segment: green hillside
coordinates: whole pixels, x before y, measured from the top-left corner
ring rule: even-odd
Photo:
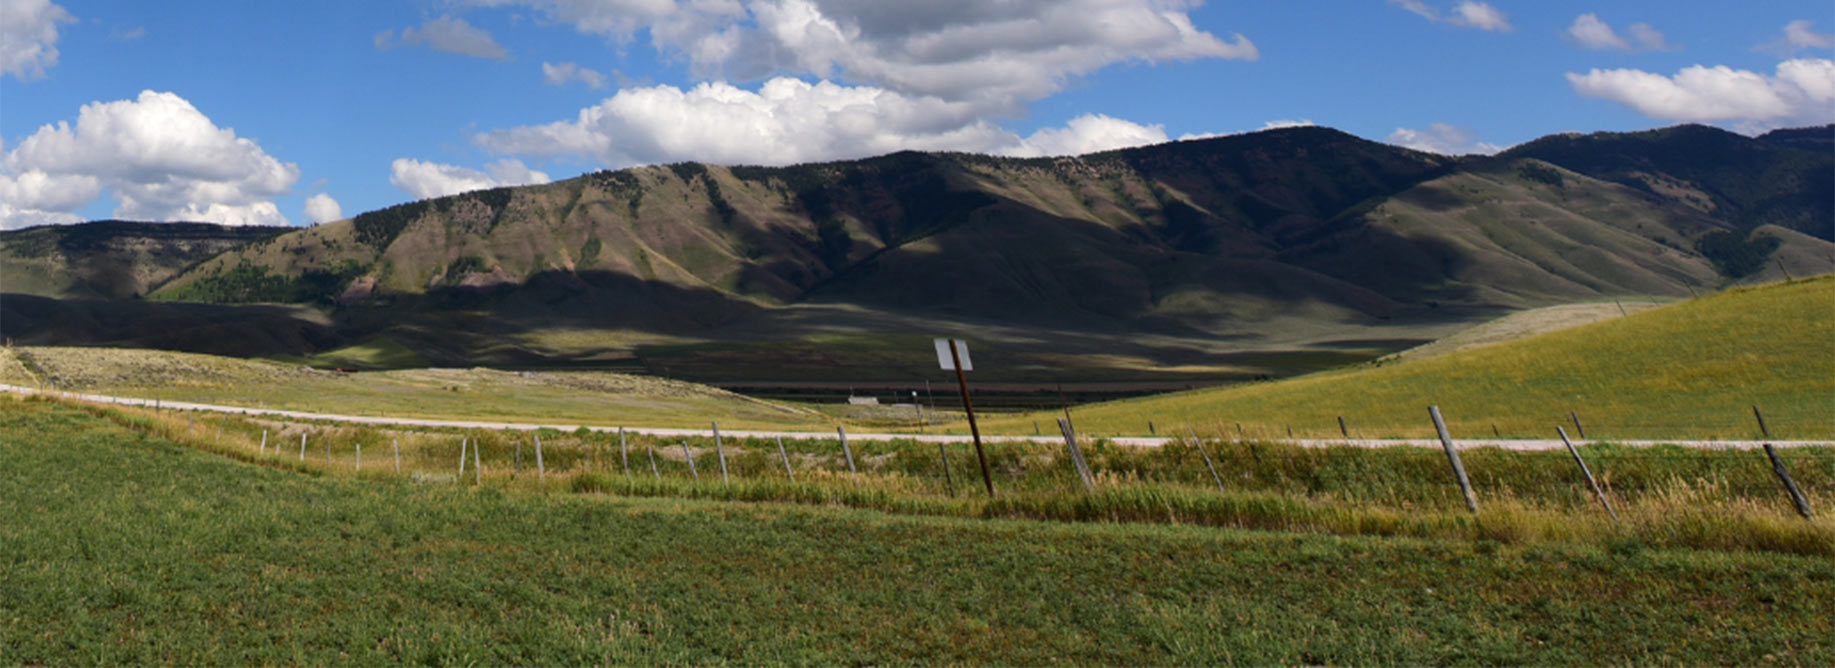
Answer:
[[[0,233],[0,292],[64,298],[113,299],[140,297],[192,266],[220,253],[294,230],[280,227],[239,227],[197,223],[137,223],[117,221],[101,221],[80,225],[50,225]]]
[[[1826,277],[1737,289],[1623,317],[1512,342],[1430,358],[1351,368],[1281,381],[1079,407],[1073,415],[1083,433],[1144,434],[1151,419],[1164,431],[1190,424],[1206,434],[1233,434],[1238,422],[1250,436],[1294,435],[1318,438],[1338,438],[1337,416],[1343,416],[1356,437],[1432,437],[1426,407],[1439,404],[1455,437],[1486,438],[1496,429],[1505,437],[1553,438],[1555,426],[1565,424],[1573,434],[1569,411],[1578,412],[1591,439],[1752,439],[1760,436],[1750,406],[1760,405],[1775,437],[1786,439],[1835,439],[1835,277]],[[1035,419],[1051,420],[1052,415],[988,420],[988,429],[1030,433]]]
[[[1835,152],[1830,151],[1835,126],[1779,130],[1754,138],[1703,125],[1683,125],[1641,132],[1550,135],[1512,148],[1501,155],[1512,158],[1538,158],[1583,174],[1624,184],[1713,214],[1743,231],[1771,223],[1827,240],[1835,240]]]

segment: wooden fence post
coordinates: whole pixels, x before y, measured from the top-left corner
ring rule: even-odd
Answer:
[[[648,454],[650,467],[656,480],[660,481],[660,474],[654,452],[654,445],[646,446],[646,450]]]
[[[542,443],[539,437],[539,433],[533,435],[535,453],[539,479],[545,480],[545,467],[543,453]]]
[[[625,431],[623,427],[619,427],[618,432],[619,442],[621,453],[621,461],[624,475],[629,475],[628,448],[625,435]]]
[[[1619,517],[1580,454],[1570,440],[1563,427],[1557,426],[1558,434],[1580,469],[1593,492],[1615,521],[1619,520]]]
[[[854,459],[847,438],[844,427],[842,426],[837,426],[837,431],[847,464],[851,473],[857,473]]]
[[[1073,463],[1085,488],[1086,493],[1093,493],[1095,489],[1091,473],[1076,441],[1075,432],[1067,419],[1059,418],[1058,423]]]
[[[1773,468],[1774,472],[1780,479],[1792,499],[1798,513],[1805,519],[1811,519],[1813,514],[1807,500],[1796,484],[1770,442],[1769,433],[1758,407],[1754,404],[1753,411],[1756,419],[1758,420],[1762,435],[1766,440],[1763,444],[1763,448]]]
[[[1570,417],[1577,429],[1577,435],[1583,440],[1588,439],[1582,423],[1576,412],[1570,410]]]
[[[1459,483],[1469,510],[1474,513],[1478,513],[1478,505],[1476,497],[1469,483],[1469,479],[1449,434],[1437,404],[1429,407],[1430,414],[1450,463]]]
[[[1342,415],[1336,417],[1341,430],[1341,434],[1345,441],[1349,442],[1348,428]]]
[[[361,456],[361,444],[357,443],[355,446],[355,469],[360,472],[362,463]]]
[[[953,482],[953,476],[948,461],[946,448],[944,443],[939,442],[938,445],[942,466],[946,481],[946,487],[951,498],[954,498],[956,494]]]
[[[681,447],[684,454],[685,458],[694,480],[698,482],[698,472],[692,455],[685,441],[680,442]]]
[[[459,464],[458,475],[462,476],[465,470],[467,455],[467,438],[461,438],[461,451],[459,459]]]
[[[481,484],[481,473],[482,469],[481,460],[481,443],[474,442],[472,445],[473,467],[475,484]]]
[[[260,445],[258,451],[260,453],[265,454],[265,448],[268,438],[268,430],[263,429]]]
[[[777,446],[779,450],[781,459],[788,479],[794,483],[794,474],[782,441],[782,437],[778,436],[776,439]]]
[[[301,442],[299,454],[299,460],[303,462],[305,459],[305,453],[307,445],[307,434],[303,433],[301,435]]]
[[[400,474],[400,457],[399,438],[393,438],[394,464],[394,469],[396,473]]]
[[[719,430],[717,421],[712,421],[712,427],[716,450],[721,470],[723,484],[730,484],[727,462],[724,452],[722,439]]]
[[[1215,482],[1221,492],[1226,492],[1225,488],[1215,467],[1211,459],[1203,448],[1201,442],[1195,434],[1195,431],[1188,425],[1188,434],[1191,438],[1194,447],[1198,450]]]

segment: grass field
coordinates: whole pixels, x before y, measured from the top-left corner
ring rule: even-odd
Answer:
[[[734,428],[831,429],[833,422],[816,411],[751,398],[697,384],[650,377],[591,371],[510,372],[485,369],[428,369],[343,373],[278,362],[149,350],[61,347],[0,347],[0,382],[142,398],[329,413],[463,420],[571,422],[602,425],[655,426],[702,425],[714,418]]]
[[[1760,435],[1750,407],[1761,406],[1776,439],[1835,439],[1835,275],[1736,289],[1603,322],[1437,357],[1350,368],[1281,381],[1076,407],[1073,414],[1080,431],[1107,434],[1147,434],[1150,419],[1164,432],[1191,424],[1203,434],[1235,433],[1237,423],[1250,436],[1340,437],[1337,416],[1343,416],[1354,437],[1431,437],[1434,433],[1426,407],[1440,405],[1455,438],[1553,438],[1555,425],[1568,424],[1570,410],[1579,413],[1589,437],[1619,439],[1755,439]],[[982,428],[1001,433],[1031,433],[1035,419],[1050,425],[1055,413],[988,419]]]
[[[209,455],[54,402],[6,400],[0,414],[0,588],[0,662],[12,664],[583,664],[1071,663],[1076,664],[1827,664],[1834,661],[1835,560],[1817,557],[1610,545],[1518,545],[1488,541],[1316,536],[1207,528],[911,517],[836,508],[574,495],[312,474]]]
[[[793,503],[944,517],[1198,525],[1336,534],[1507,541],[1515,544],[1618,543],[1835,556],[1835,517],[1798,518],[1762,452],[1589,445],[1581,448],[1620,517],[1607,516],[1565,453],[1468,449],[1462,454],[1482,510],[1470,514],[1440,452],[1426,448],[1316,448],[1253,442],[1176,443],[1160,448],[1119,447],[1100,441],[1083,444],[1096,488],[1086,492],[1061,445],[992,443],[986,450],[997,496],[985,495],[974,450],[968,445],[852,442],[848,451],[834,438],[783,441],[753,439],[670,438],[545,430],[534,434],[480,430],[405,430],[95,407],[84,409],[153,436],[246,461],[295,470],[370,478],[427,479],[537,492]],[[1779,454],[1814,509],[1835,506],[1835,448],[1790,448]]]

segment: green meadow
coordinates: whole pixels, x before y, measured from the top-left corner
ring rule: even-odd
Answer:
[[[465,487],[224,457],[156,435],[171,420],[119,418],[51,402],[7,400],[0,408],[0,592],[0,662],[11,664],[867,664],[871,663],[1286,664],[1827,664],[1834,660],[1835,561],[1826,556],[1655,547],[1630,539],[1604,545],[1326,535],[1195,526],[914,516],[829,506],[577,494],[501,482]]]
[[[1250,437],[1340,438],[1337,419],[1342,415],[1353,438],[1433,437],[1427,406],[1439,405],[1455,438],[1555,438],[1557,424],[1577,435],[1569,413],[1577,413],[1589,438],[1749,440],[1761,437],[1751,407],[1760,406],[1775,439],[1835,439],[1835,274],[1816,278],[1735,289],[1602,322],[1436,357],[1371,364],[1284,380],[1073,407],[1078,430],[1089,433],[1145,435],[1151,420],[1160,433],[1181,433],[1188,426],[1207,436],[1246,434]],[[989,418],[983,429],[1005,433],[1031,433],[1036,420],[1050,426],[1057,413]]]

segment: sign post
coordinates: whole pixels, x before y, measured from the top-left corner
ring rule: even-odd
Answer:
[[[985,456],[966,381],[965,371],[972,370],[972,361],[969,357],[966,343],[952,338],[938,338],[933,340],[937,351],[940,366],[946,370],[953,369],[956,373],[963,402],[984,480],[984,484],[990,497],[994,495],[994,489],[991,482],[991,474]]]

